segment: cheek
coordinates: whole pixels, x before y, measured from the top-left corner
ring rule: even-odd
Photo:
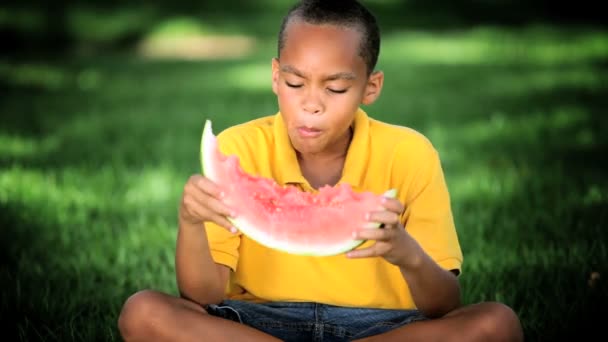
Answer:
[[[279,103],[285,106],[295,106],[298,102],[299,101],[298,94],[292,89],[284,85],[279,84],[278,87],[277,96]]]
[[[282,89],[279,85],[279,89],[277,95],[277,99],[279,110],[283,115],[285,120],[288,121],[290,120],[293,114],[298,112],[297,107],[297,102],[296,97],[292,94],[290,94],[289,89]]]
[[[293,96],[290,96],[286,90],[279,87],[277,94],[278,101],[281,106],[289,106],[292,101],[293,103]]]
[[[328,104],[336,110],[342,112],[351,113],[357,110],[360,105],[362,100],[358,93],[352,92],[351,93],[343,94],[338,96],[334,95],[329,98]]]

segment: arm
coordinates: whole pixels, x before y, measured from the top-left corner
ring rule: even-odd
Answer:
[[[370,215],[370,221],[384,223],[385,229],[366,229],[359,232],[355,238],[359,239],[376,240],[375,244],[368,248],[352,251],[347,254],[348,257],[356,258],[382,256],[389,262],[399,267],[404,278],[407,282],[413,299],[418,309],[429,318],[442,316],[460,305],[460,290],[458,280],[454,274],[441,268],[421,247],[416,240],[412,238],[399,221],[399,213],[403,211],[403,207],[400,202],[394,199],[388,199],[385,205],[388,210],[381,212],[375,212]]]
[[[389,262],[399,267],[400,271],[408,285],[412,298],[419,310],[428,317],[439,317],[460,306],[460,287],[456,275],[448,270],[454,269],[458,271],[462,258],[451,211],[449,195],[437,152],[428,144],[414,144],[414,147],[398,148],[392,173],[395,177],[393,185],[401,190],[401,201],[387,198],[384,205],[386,210],[370,213],[369,221],[384,223],[386,229],[375,229],[361,232],[360,238],[365,239],[376,240],[375,244],[366,250],[360,250],[353,254],[358,257],[373,256],[381,256]],[[406,203],[407,209],[402,203]]]
[[[224,265],[218,264],[212,259],[204,221],[212,221],[229,230],[233,227],[225,217],[230,215],[234,216],[233,211],[221,202],[219,189],[214,183],[202,176],[196,175],[190,178],[185,186],[179,213],[179,226],[175,257],[177,284],[181,296],[202,305],[215,303],[219,303],[223,298],[229,275],[230,269]]]
[[[455,274],[442,268],[424,252],[417,242],[403,230],[411,241],[411,245],[405,248],[411,248],[413,256],[409,263],[402,261],[399,266],[402,274],[404,278],[407,282],[414,301],[419,310],[426,316],[431,318],[442,316],[461,305],[460,296],[460,288],[458,280]]]
[[[194,225],[190,223],[180,220],[177,241],[175,262],[178,288],[181,296],[188,299],[196,302],[202,305],[219,303],[223,298],[224,294],[224,290],[228,281],[230,269],[226,266],[215,263],[211,256],[204,225],[198,224]]]

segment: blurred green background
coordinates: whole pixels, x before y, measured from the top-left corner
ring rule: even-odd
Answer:
[[[76,341],[119,340],[115,321],[123,301],[136,290],[151,288],[176,294],[173,260],[177,209],[183,185],[190,174],[199,172],[199,140],[204,119],[212,119],[216,130],[276,111],[276,101],[270,89],[270,59],[276,55],[276,35],[283,14],[293,2],[285,0],[243,2],[238,5],[212,1],[22,1],[11,0],[0,5],[0,272],[1,295],[0,317],[12,323],[4,333],[16,340]],[[430,138],[441,154],[465,258],[462,280],[464,302],[499,300],[513,307],[519,314],[530,342],[573,338],[601,330],[608,303],[608,231],[608,151],[608,31],[598,6],[586,1],[563,5],[548,1],[427,1],[363,0],[376,14],[384,36],[379,66],[387,74],[382,98],[365,110],[378,119],[415,128]]]

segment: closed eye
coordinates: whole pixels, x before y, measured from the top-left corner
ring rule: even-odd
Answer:
[[[285,84],[289,87],[294,88],[298,88],[302,87],[302,84],[292,84],[288,82],[285,82]]]
[[[331,93],[341,94],[345,93],[348,89],[332,89],[328,88],[328,91],[333,92]]]

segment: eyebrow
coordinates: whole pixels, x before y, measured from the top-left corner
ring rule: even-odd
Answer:
[[[356,79],[356,75],[354,73],[350,72],[340,72],[338,73],[332,74],[324,78],[326,79],[323,80],[329,81],[342,79],[347,80],[352,80]],[[307,78],[303,73],[294,67],[290,65],[284,65],[279,69],[283,72],[285,72],[290,73],[302,78]]]

